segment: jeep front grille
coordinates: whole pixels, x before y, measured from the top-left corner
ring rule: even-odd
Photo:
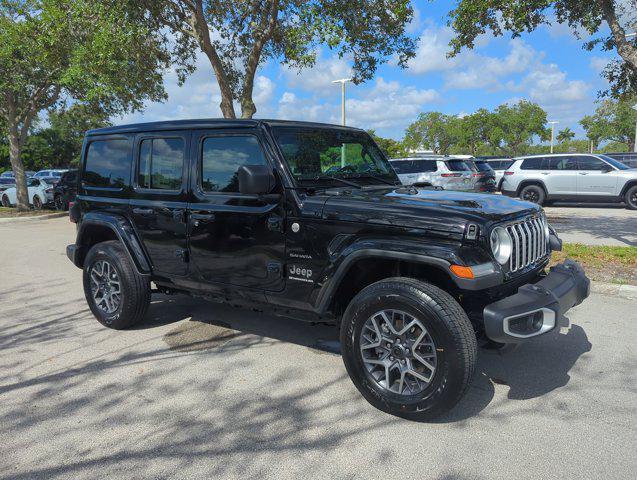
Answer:
[[[536,262],[544,257],[549,253],[548,248],[548,243],[544,233],[544,225],[547,220],[543,217],[538,217],[528,218],[520,222],[510,224],[505,228],[511,237],[513,245],[511,256],[509,262],[509,266],[510,272],[516,272]]]

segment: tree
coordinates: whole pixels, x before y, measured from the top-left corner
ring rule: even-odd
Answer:
[[[497,145],[501,152],[511,156],[524,155],[536,135],[542,140],[548,139],[548,130],[545,126],[547,121],[546,112],[538,105],[521,99],[517,104],[512,105],[504,104],[499,106],[494,113],[494,122],[488,133],[494,145]]]
[[[618,100],[608,99],[601,101],[594,114],[583,118],[580,123],[586,132],[587,138],[593,142],[596,149],[600,142],[608,141],[626,145],[629,151],[634,150],[634,143],[635,125],[637,121],[637,111],[633,110],[633,105],[637,104],[637,96],[625,97]]]
[[[206,55],[213,69],[221,94],[220,107],[224,118],[236,118],[234,101],[239,102],[242,118],[251,118],[256,112],[253,96],[255,75],[259,67],[269,59],[275,59],[294,68],[310,67],[316,62],[318,45],[326,45],[341,57],[351,55],[353,59],[353,77],[355,84],[373,77],[378,64],[395,57],[399,65],[405,66],[408,59],[414,56],[415,44],[404,32],[414,13],[409,0],[247,0],[239,2],[235,0],[143,0],[143,4],[174,32],[183,48],[194,44]]]
[[[148,17],[138,13],[125,2],[90,0],[0,0],[0,111],[8,138],[10,159],[16,177],[18,209],[28,209],[28,199],[22,154],[32,126],[41,112],[54,107],[67,98],[98,107],[108,115],[141,109],[145,100],[162,101],[166,96],[163,87],[163,71],[174,62],[181,80],[190,69],[191,56],[178,57],[172,54],[170,40]]]
[[[432,150],[436,154],[440,154],[444,155],[449,153],[449,149],[454,145],[458,144],[457,129],[458,118],[438,112],[426,112],[419,115],[418,119],[407,127],[403,143],[406,148],[412,150],[423,148]]]
[[[368,130],[368,132],[375,142],[383,152],[388,158],[399,158],[405,155],[405,150],[401,142],[398,141],[391,138],[384,138],[377,135],[374,130]]]
[[[622,2],[614,0],[532,0],[521,2],[503,2],[499,0],[461,0],[456,8],[449,13],[450,23],[455,31],[455,37],[451,40],[452,55],[457,54],[464,47],[473,48],[476,38],[488,31],[497,36],[501,36],[506,30],[516,37],[525,32],[530,32],[542,25],[551,23],[552,16],[558,24],[566,24],[573,29],[576,36],[580,36],[579,31],[583,30],[592,35],[597,34],[605,22],[611,33],[607,38],[596,38],[585,43],[584,47],[590,50],[596,45],[600,44],[604,50],[616,50],[624,61],[623,74],[610,64],[606,76],[613,84],[612,92],[616,94],[634,85],[637,74],[637,40],[626,39],[626,34],[637,29],[637,18],[633,15],[637,7],[637,0]]]
[[[575,133],[568,127],[566,127],[558,132],[557,137],[556,135],[557,142],[562,143],[566,143],[573,139],[575,137]]]

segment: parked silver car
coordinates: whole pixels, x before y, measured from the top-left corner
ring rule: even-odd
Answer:
[[[446,190],[474,191],[474,179],[472,170],[463,159],[446,156],[432,156],[430,157],[418,157],[394,159],[390,160],[390,162],[402,183],[408,185],[420,183],[429,183],[434,186],[442,187]]]
[[[524,200],[540,204],[554,200],[585,202],[625,202],[630,209],[637,209],[637,169],[633,169],[614,159],[601,154],[580,154],[570,153],[566,154],[538,155],[516,158],[513,163],[504,173],[502,185],[502,193],[511,196],[518,196]]]
[[[506,169],[510,167],[513,162],[513,158],[503,157],[475,157],[478,159],[485,160],[491,167],[495,172],[496,191],[500,191],[501,187],[502,180],[504,176]]]

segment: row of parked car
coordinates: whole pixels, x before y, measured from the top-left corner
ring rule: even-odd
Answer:
[[[536,155],[513,158],[487,157],[425,155],[391,160],[392,165],[402,182],[406,184],[425,184],[448,190],[479,192],[501,192],[506,195],[521,198],[541,205],[553,201],[598,202],[624,202],[628,208],[637,209],[637,153],[605,154],[586,154],[569,153],[565,154]]]
[[[29,204],[36,209],[40,209],[46,206],[53,207],[59,210],[67,210],[75,195],[77,188],[77,169],[50,169],[36,172],[26,171]],[[0,203],[5,207],[10,207],[17,204],[17,191],[13,172],[5,172],[0,175]]]

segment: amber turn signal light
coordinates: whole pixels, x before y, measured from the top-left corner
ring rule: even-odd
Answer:
[[[473,271],[472,271],[471,267],[464,266],[458,265],[451,265],[450,270],[457,276],[461,278],[469,279],[473,279],[474,277]]]

